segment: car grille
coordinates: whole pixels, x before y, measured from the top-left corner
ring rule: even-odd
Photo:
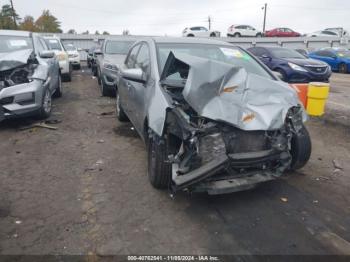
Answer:
[[[326,72],[327,68],[327,66],[305,66],[305,68],[314,73],[316,73],[321,74]]]

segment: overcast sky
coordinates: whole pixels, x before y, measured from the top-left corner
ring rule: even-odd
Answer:
[[[346,29],[350,29],[350,0],[222,0],[100,0],[85,0],[81,1],[63,0],[13,0],[15,8],[21,17],[29,14],[37,18],[41,13],[43,9],[48,9],[60,20],[64,33],[72,28],[80,33],[86,30],[93,32],[97,30],[101,32],[105,30],[114,34],[121,34],[124,29],[128,29],[131,34],[142,35],[164,35],[179,36],[185,27],[202,25],[208,27],[207,18],[210,14],[213,21],[212,29],[221,31],[222,35],[226,35],[227,29],[231,24],[248,24],[262,30],[263,18],[262,6],[268,2],[267,19],[267,29],[278,27],[289,27],[302,33],[316,31],[328,27],[342,26]],[[1,0],[2,3],[10,0]]]

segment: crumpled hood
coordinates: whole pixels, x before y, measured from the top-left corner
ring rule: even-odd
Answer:
[[[276,81],[247,72],[244,68],[235,67],[230,64],[183,54],[174,54],[175,58],[186,64],[190,67],[188,77],[183,92],[183,96],[187,103],[201,116],[214,120],[229,123],[243,130],[271,130],[280,129],[284,124],[288,110],[292,107],[300,105],[296,92],[286,84],[280,81]],[[304,110],[303,116],[306,121],[306,114]]]
[[[0,53],[0,71],[4,71],[8,70],[27,64],[29,59],[33,52],[33,50],[31,49],[24,49],[26,50],[21,50],[15,51],[8,53]]]
[[[126,56],[127,55],[119,54],[104,54],[104,62],[113,64],[117,66],[118,68],[124,63]]]

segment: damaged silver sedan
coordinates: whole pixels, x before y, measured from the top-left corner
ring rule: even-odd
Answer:
[[[28,32],[20,31],[0,30],[0,121],[10,118],[28,116],[38,116],[41,118],[46,118],[51,114],[52,104],[52,95],[59,97],[62,95],[62,89],[59,65],[54,53],[48,49],[43,39],[37,34]]]
[[[244,50],[223,42],[211,40],[161,38],[151,38],[137,42],[129,51],[118,87],[116,101],[117,115],[120,121],[130,120],[147,145],[148,153],[148,173],[151,184],[156,188],[168,188],[174,191],[183,190],[213,194],[228,193],[252,188],[259,183],[278,178],[288,170],[299,169],[307,163],[311,153],[311,143],[309,135],[304,125],[307,116],[294,90],[274,76],[271,71]]]

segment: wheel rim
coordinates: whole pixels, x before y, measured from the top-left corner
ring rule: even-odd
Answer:
[[[346,65],[345,64],[341,64],[340,69],[341,74],[342,73],[346,73]]]
[[[49,113],[51,110],[52,105],[52,101],[50,93],[48,89],[45,92],[45,94],[43,104],[43,108],[46,113]]]

